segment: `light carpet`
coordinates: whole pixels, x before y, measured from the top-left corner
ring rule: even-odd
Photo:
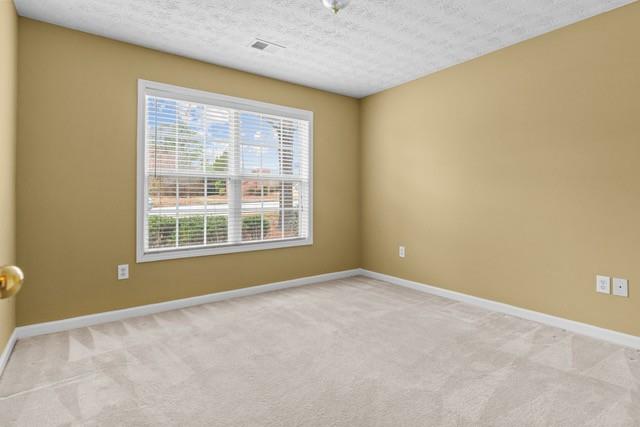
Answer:
[[[168,425],[185,426],[640,426],[640,352],[454,301],[359,277],[230,300],[19,341],[0,382],[0,426],[104,425],[109,426]]]

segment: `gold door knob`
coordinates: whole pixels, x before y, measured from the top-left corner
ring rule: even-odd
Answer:
[[[21,269],[15,266],[4,266],[0,268],[0,299],[8,298],[14,295],[18,292],[22,286],[24,279],[24,275]]]

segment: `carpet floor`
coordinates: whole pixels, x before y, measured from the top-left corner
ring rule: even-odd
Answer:
[[[19,341],[0,381],[0,426],[104,425],[109,426],[635,426],[640,426],[640,352],[454,301],[360,277],[356,277],[225,301]]]

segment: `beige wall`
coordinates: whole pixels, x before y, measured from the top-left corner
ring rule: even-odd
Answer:
[[[639,256],[640,167],[640,57],[636,54],[640,38],[640,2],[361,100],[347,98],[174,56],[21,18],[19,48],[18,259],[29,279],[18,300],[18,324],[27,324],[362,266],[366,268],[629,333],[640,335]],[[135,197],[136,79],[142,78],[313,110],[315,114],[315,246],[135,265]],[[627,299],[595,294],[595,274],[617,275],[630,279],[631,296]],[[115,281],[115,265],[130,263],[131,280]],[[407,258],[400,259],[396,252],[400,244],[407,246]]]
[[[358,182],[359,105],[357,100],[170,55],[26,19],[19,18],[19,36],[18,205],[18,260],[29,277],[18,301],[18,323],[22,325],[300,277],[359,267]],[[315,113],[314,158],[314,246],[135,264],[136,90],[138,77],[146,79],[311,110]],[[116,281],[116,265],[120,263],[129,263],[131,280]]]
[[[0,266],[15,263],[15,161],[16,131],[17,47],[17,16],[12,2],[8,0],[0,0]],[[1,353],[15,326],[15,298],[0,300],[0,351]]]
[[[612,329],[640,336],[640,54],[640,2],[370,97],[362,102],[362,176],[363,264],[365,268]],[[624,276],[630,280],[630,299],[595,294],[595,274]],[[407,246],[407,257],[401,260],[397,254],[399,243]]]

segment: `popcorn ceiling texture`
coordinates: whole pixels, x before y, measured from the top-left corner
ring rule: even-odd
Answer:
[[[323,7],[320,0],[178,0],[174,1],[146,0],[15,0],[19,15],[167,52],[354,97],[363,97],[434,72],[632,2],[627,0],[355,0],[336,16]],[[287,46],[275,52],[259,51],[249,46],[256,37]]]

